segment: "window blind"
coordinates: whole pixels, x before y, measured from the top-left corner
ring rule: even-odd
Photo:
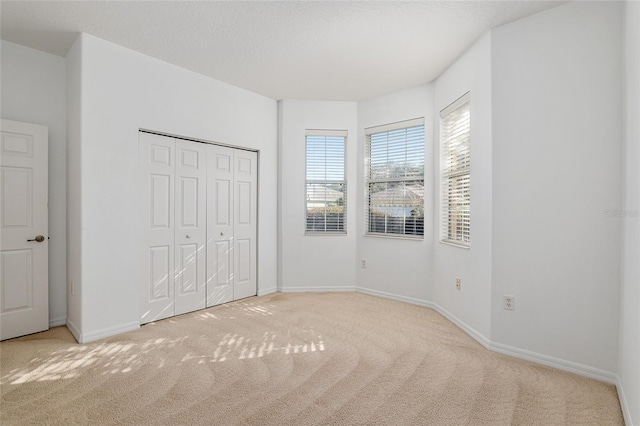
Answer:
[[[469,92],[441,111],[441,214],[440,218],[441,236],[441,241],[469,247],[471,230],[470,211],[471,194],[470,179],[471,162],[470,143],[470,101]]]
[[[307,130],[306,138],[306,233],[346,233],[346,201],[345,156],[346,131],[316,130]]]
[[[417,119],[365,129],[366,145],[367,234],[386,235],[396,235],[414,237],[423,237],[424,233],[424,119]]]

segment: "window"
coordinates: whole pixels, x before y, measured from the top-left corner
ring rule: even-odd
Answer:
[[[441,216],[441,241],[463,246],[468,248],[470,244],[470,109],[469,92],[441,111]]]
[[[345,176],[345,146],[347,131],[315,130],[307,130],[306,135],[306,233],[346,233],[346,196],[347,192]]]
[[[421,118],[367,129],[365,129],[366,140],[367,235],[391,235],[423,238],[424,232],[424,119]]]

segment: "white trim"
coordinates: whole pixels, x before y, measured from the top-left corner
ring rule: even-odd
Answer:
[[[607,371],[570,361],[510,346],[494,342],[490,342],[489,349],[495,352],[511,356],[543,365],[566,371],[611,384],[616,384],[616,374]]]
[[[260,150],[234,145],[227,144],[220,142],[212,140],[199,139],[194,137],[188,136],[179,135],[148,129],[143,128],[139,128],[138,131],[144,133],[161,136],[193,142],[219,146],[251,152],[255,152],[259,155]]]
[[[390,239],[388,238],[395,239],[409,240],[420,241],[424,241],[424,235],[415,235],[403,234],[381,233],[365,232],[364,236],[367,237],[381,238]]]
[[[620,404],[624,419],[626,425],[633,426],[633,422],[630,410],[624,390],[621,379],[618,374],[616,377],[616,386]]]
[[[368,289],[363,287],[357,287],[356,291],[362,293],[408,303],[433,309],[442,315],[461,329],[488,350],[490,341],[480,333],[467,325],[462,321],[437,304],[426,300],[413,298],[385,292],[377,290]]]
[[[455,110],[465,103],[470,102],[470,90],[463,95],[458,98],[451,103],[440,111],[440,118],[442,118],[451,112]]]
[[[488,350],[550,367],[569,372],[611,384],[619,384],[618,376],[614,373],[585,365],[538,353],[493,342],[439,305],[430,301],[403,296],[376,290],[369,289],[357,286],[355,291],[371,295],[409,303],[434,309],[441,314]],[[627,411],[625,415],[630,417],[628,411],[628,407],[625,400],[624,405]],[[622,405],[623,393],[619,393]],[[621,390],[621,385],[617,387]]]
[[[278,289],[275,287],[268,287],[270,288],[263,289],[259,289],[257,293],[257,296],[262,296],[278,292]]]
[[[66,323],[66,317],[62,316],[64,317],[50,318],[49,321],[49,327],[51,328],[65,325]]]
[[[352,292],[356,291],[356,286],[326,286],[304,287],[285,287],[283,286],[280,290],[280,292],[285,293],[310,292]]]
[[[461,320],[449,312],[439,305],[434,303],[433,309],[434,309],[442,315],[452,322],[480,344],[486,349],[490,350],[491,341],[484,336],[484,335],[473,328],[469,326]]]
[[[140,328],[140,325],[137,321],[110,327],[83,334],[81,332],[76,339],[80,343],[87,343],[109,337],[127,332],[136,330]]]
[[[305,132],[305,136],[334,136],[347,138],[348,134],[348,130],[332,130],[312,129],[306,129]]]
[[[365,129],[365,136],[369,136],[375,133],[379,133],[391,131],[401,129],[419,126],[424,125],[425,121],[424,117],[419,117],[421,118],[416,118],[382,125],[366,128]]]
[[[77,342],[80,343],[80,333],[77,327],[67,318],[66,321],[66,326]]]
[[[439,243],[454,247],[460,248],[468,250],[470,249],[470,245],[468,244],[462,244],[460,243],[447,240],[440,240]]]
[[[345,230],[343,231],[305,231],[304,236],[345,236],[347,235],[347,231]]]
[[[361,293],[384,298],[408,303],[429,308],[433,308],[433,303],[422,299],[418,299],[377,290],[357,286],[355,291]]]

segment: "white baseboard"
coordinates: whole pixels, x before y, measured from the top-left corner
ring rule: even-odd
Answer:
[[[467,334],[487,349],[492,351],[547,366],[570,372],[607,383],[613,384],[617,384],[617,375],[613,373],[603,370],[581,364],[546,355],[493,342],[439,305],[430,301],[418,299],[361,287],[357,287],[355,291],[371,295],[409,303],[434,309],[460,328]]]
[[[434,303],[432,308],[438,312],[461,329],[480,344],[487,349],[491,350],[491,341],[484,336],[484,335],[473,328],[469,326],[461,320],[449,312],[439,305]]]
[[[80,333],[78,329],[72,321],[70,321],[67,317],[66,322],[66,326],[78,343],[80,343]]]
[[[139,322],[133,322],[129,323],[97,330],[89,333],[80,333],[76,339],[80,343],[87,343],[109,337],[127,332],[136,330],[140,328]],[[72,331],[72,334],[76,335]]]
[[[285,293],[308,292],[353,292],[356,290],[355,286],[320,286],[316,287],[282,287],[280,292]]]
[[[543,365],[559,369],[611,384],[616,384],[616,374],[603,370],[585,365],[562,359],[522,349],[494,342],[490,342],[489,349],[495,352],[511,356]]]
[[[616,386],[623,415],[624,419],[626,425],[630,426],[634,425],[630,410],[620,377],[616,375]]]
[[[259,289],[257,293],[257,296],[263,296],[269,294],[274,293],[278,291],[276,287],[272,287],[264,289]]]
[[[357,287],[356,291],[362,293],[381,297],[404,302],[420,306],[431,308],[435,310],[464,331],[471,337],[473,338],[486,348],[489,349],[489,340],[479,332],[472,328],[437,304],[426,300],[413,298],[376,290],[369,289],[361,287]]]
[[[355,291],[358,292],[371,295],[404,302],[425,307],[433,308],[433,304],[430,302],[425,300],[408,297],[382,291],[370,289],[362,287],[356,287]]]
[[[51,328],[65,325],[66,323],[66,317],[62,316],[64,317],[60,317],[49,319],[49,327]]]

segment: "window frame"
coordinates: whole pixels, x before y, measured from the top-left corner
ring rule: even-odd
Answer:
[[[440,180],[439,239],[441,243],[469,250],[471,246],[471,171],[472,167],[471,152],[471,101],[470,91],[466,93],[440,111],[440,132],[439,139],[440,153],[439,157],[440,167]],[[468,120],[465,125],[467,128],[466,133],[466,140],[459,145],[467,154],[459,152],[453,156],[464,156],[465,167],[448,168],[446,157],[450,156],[452,149],[446,146],[451,143],[451,139],[445,140],[446,134],[445,130],[446,120],[451,114],[458,112],[461,108],[467,108],[468,114]],[[462,211],[466,211],[467,219],[463,221],[460,239],[451,238],[452,230],[450,199],[452,198],[451,181],[456,180],[464,180],[466,177],[467,195],[463,195],[463,206],[466,202],[468,207]],[[467,236],[465,240],[465,226],[467,230]]]
[[[364,129],[365,139],[365,148],[364,157],[365,161],[364,180],[364,210],[365,218],[364,235],[368,237],[390,238],[394,239],[419,240],[424,240],[425,226],[425,199],[424,195],[425,173],[426,133],[424,116],[418,118],[410,119],[378,126],[369,127]],[[406,233],[406,228],[404,233],[388,232],[371,232],[371,195],[370,188],[371,184],[382,183],[395,183],[400,182],[406,184],[413,182],[421,182],[423,190],[421,207],[423,211],[422,230],[422,234],[414,234]],[[373,135],[405,129],[411,129],[417,127],[422,127],[422,175],[387,178],[372,178],[371,159],[372,154],[371,149],[371,140]],[[404,139],[405,149],[408,141]],[[384,223],[386,228],[387,222]]]
[[[310,236],[347,235],[347,188],[347,147],[348,131],[344,130],[316,129],[305,129],[305,181],[304,220],[305,224],[304,229],[304,235]],[[327,230],[326,213],[327,206],[325,206],[325,230],[308,229],[308,202],[309,204],[308,189],[308,185],[332,185],[334,184],[343,186],[343,198],[342,229],[338,230]],[[311,137],[339,137],[343,138],[343,149],[342,153],[343,167],[343,180],[329,179],[309,179],[308,173],[309,159],[309,143],[308,138]],[[325,158],[325,166],[326,164],[326,156]]]

